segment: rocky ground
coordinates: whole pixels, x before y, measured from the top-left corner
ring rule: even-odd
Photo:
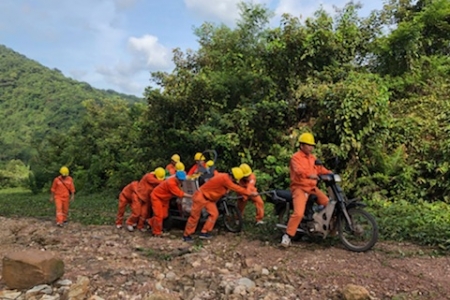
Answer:
[[[181,239],[182,231],[177,229],[172,230],[170,235],[163,238],[153,238],[149,233],[131,232],[117,229],[113,226],[84,226],[72,223],[63,228],[56,228],[52,222],[33,219],[14,219],[0,217],[0,257],[10,252],[33,248],[54,252],[65,261],[65,275],[61,278],[76,282],[81,277],[90,279],[86,299],[148,299],[153,295],[159,295],[159,299],[342,299],[342,289],[350,283],[367,288],[372,299],[450,299],[450,256],[434,256],[431,249],[404,243],[388,242],[379,242],[374,249],[366,253],[354,253],[346,250],[337,243],[313,243],[306,241],[295,242],[289,249],[280,249],[274,230],[267,225],[268,236],[274,236],[273,243],[250,239],[244,234],[232,234],[221,231],[216,233],[213,240],[205,242],[197,241],[193,244],[184,243]],[[0,280],[0,291],[9,289]]]

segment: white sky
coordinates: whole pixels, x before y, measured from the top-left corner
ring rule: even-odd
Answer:
[[[237,5],[241,0],[58,0],[0,0],[0,43],[47,67],[60,69],[65,76],[88,83],[96,88],[109,89],[142,97],[145,87],[150,86],[150,71],[170,71],[172,67],[172,49],[178,47],[182,50],[197,49],[197,42],[192,29],[206,21],[225,24],[232,26],[239,15]],[[333,12],[333,6],[342,7],[349,1],[339,0],[246,0],[266,5],[276,13],[273,21],[275,25],[281,14],[286,13],[296,16],[308,17],[322,5],[328,11]],[[382,9],[383,0],[362,0],[361,15],[367,15],[372,9]]]

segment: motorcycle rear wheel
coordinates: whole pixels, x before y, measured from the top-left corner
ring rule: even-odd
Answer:
[[[348,250],[356,252],[365,252],[372,248],[378,240],[378,226],[373,216],[369,213],[359,208],[352,208],[347,211],[353,224],[353,230],[351,230],[344,215],[342,214],[339,219],[338,229],[340,241]]]
[[[234,204],[227,204],[227,209],[228,213],[224,212],[222,218],[223,218],[223,222],[225,227],[229,232],[236,233],[241,231],[243,226],[243,220],[241,214],[237,208]]]

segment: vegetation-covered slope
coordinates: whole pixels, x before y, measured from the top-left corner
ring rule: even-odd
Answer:
[[[89,99],[98,100],[113,98],[122,98],[133,102],[142,101],[137,97],[119,94],[112,91],[104,91],[92,88],[89,84],[67,78],[57,69],[52,70],[0,44],[0,126],[3,130],[0,134],[0,143],[2,150],[0,156],[0,160],[20,159],[27,163],[33,155],[34,149],[30,145],[42,140],[49,132],[54,131],[64,132],[79,121],[86,114],[81,102]]]

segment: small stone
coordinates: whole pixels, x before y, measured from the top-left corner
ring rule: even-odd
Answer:
[[[158,274],[156,277],[157,280],[163,280],[165,277],[165,275],[163,274]]]
[[[0,291],[0,299],[10,300],[18,299],[19,297],[22,293],[14,290],[2,290],[4,291]]]
[[[176,274],[173,272],[171,271],[167,273],[165,277],[169,280],[172,280],[176,278]]]
[[[59,280],[56,282],[56,286],[60,286],[58,287],[64,286],[68,286],[72,285],[72,281],[67,279],[63,279],[65,280]]]
[[[248,278],[244,277],[238,280],[238,285],[246,286],[245,287],[247,292],[253,291],[256,286],[254,282]]]

